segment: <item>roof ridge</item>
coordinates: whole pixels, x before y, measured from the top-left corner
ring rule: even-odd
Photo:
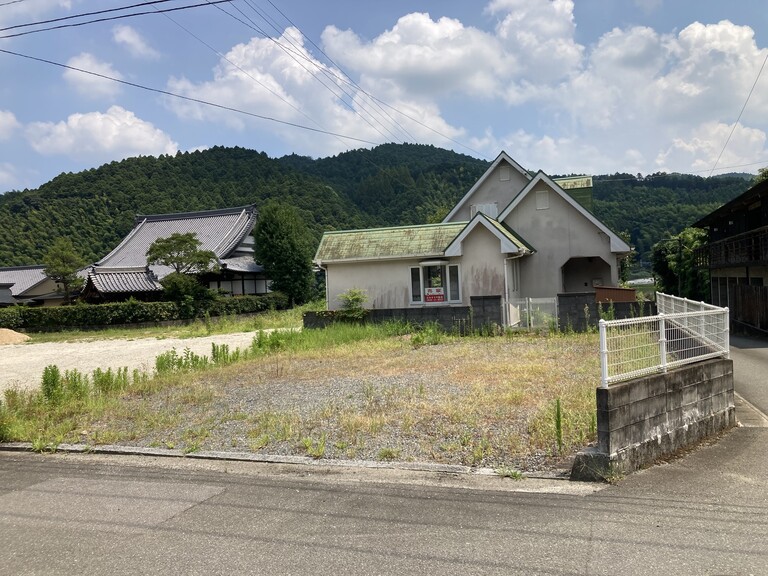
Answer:
[[[325,231],[324,234],[338,234],[349,233],[370,232],[374,232],[390,230],[397,230],[436,227],[461,226],[467,225],[469,221],[456,221],[452,222],[444,222],[424,224],[382,227],[340,230],[333,230]]]
[[[150,222],[169,220],[175,220],[195,218],[201,218],[226,215],[241,213],[245,211],[250,213],[255,211],[255,204],[248,205],[230,208],[223,208],[201,211],[183,212],[162,214],[144,215],[136,215],[136,222],[143,220]]]

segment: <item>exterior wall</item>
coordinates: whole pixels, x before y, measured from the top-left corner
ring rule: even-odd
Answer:
[[[610,238],[596,227],[557,193],[550,189],[544,181],[534,188],[503,222],[509,226],[533,247],[537,252],[530,257],[524,258],[521,263],[521,294],[527,297],[552,297],[565,290],[562,267],[572,258],[601,258],[610,268],[610,276],[604,279],[604,285],[618,285],[618,269],[616,256],[610,251]],[[537,209],[537,192],[547,192],[549,208]]]
[[[460,260],[460,268],[462,287],[462,301],[468,304],[471,296],[501,296],[505,294],[505,254],[501,253],[500,242],[492,233],[482,226],[477,226],[465,240],[462,246],[462,256]]]
[[[636,302],[624,302],[614,301],[613,305],[609,303],[597,304],[595,293],[589,292],[557,294],[558,308],[558,327],[560,331],[566,332],[570,330],[577,332],[584,332],[590,328],[597,328],[601,313],[606,314],[612,310],[614,319],[620,319],[655,315],[657,311],[656,302],[645,302],[641,305]]]
[[[497,203],[499,214],[528,183],[528,179],[503,160],[488,176],[482,184],[458,211],[448,221],[456,222],[467,221],[471,220],[471,205]],[[505,167],[508,172],[510,180],[500,180]]]
[[[382,309],[405,308],[410,307],[410,267],[418,265],[419,260],[400,260],[396,261],[373,261],[361,263],[337,264],[329,264],[326,269],[327,306],[329,310],[340,309],[339,295],[353,288],[365,290],[368,296],[367,308]]]
[[[702,362],[660,374],[612,385],[606,389],[597,389],[597,413],[598,445],[596,451],[581,453],[575,461],[572,476],[581,479],[593,479],[602,475],[630,472],[651,464],[661,457],[668,455],[736,425],[732,360],[718,359]]]

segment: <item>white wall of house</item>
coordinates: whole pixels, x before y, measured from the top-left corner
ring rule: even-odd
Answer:
[[[592,290],[592,281],[600,278],[603,285],[618,285],[618,269],[616,257],[610,250],[610,238],[544,182],[540,182],[503,221],[535,248],[536,253],[521,260],[521,293],[527,297],[551,297],[566,290],[562,269],[571,258],[592,258],[595,263],[603,261],[609,270],[601,276],[595,276],[596,271],[591,264],[576,278],[570,279],[568,288],[574,287],[577,281],[587,292]],[[591,286],[583,287],[585,281]]]

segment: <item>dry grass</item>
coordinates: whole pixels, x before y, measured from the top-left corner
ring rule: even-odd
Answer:
[[[594,390],[600,380],[596,338],[592,335],[492,337],[488,338],[444,338],[440,345],[414,348],[407,337],[370,340],[316,350],[270,354],[216,370],[191,374],[153,394],[129,398],[120,411],[104,419],[113,430],[133,431],[129,434],[112,432],[126,442],[157,446],[170,445],[187,450],[249,450],[266,453],[309,455],[315,457],[366,459],[396,459],[490,466],[511,465],[525,470],[541,466],[548,458],[562,456],[594,440]],[[560,451],[555,437],[555,398],[562,400],[563,447]]]
[[[531,470],[546,467],[594,439],[595,389],[600,380],[597,335],[514,335],[490,338],[441,336],[436,345],[416,345],[410,336],[393,336],[381,331],[369,330],[353,336],[342,331],[288,336],[249,351],[248,359],[212,369],[138,380],[119,397],[108,399],[59,420],[46,414],[47,432],[40,436],[40,424],[14,425],[14,439],[36,440],[42,447],[62,442],[105,443],[176,448],[184,450],[251,451],[274,454],[300,454],[318,458],[427,461]],[[562,446],[556,441],[555,399],[562,401]]]

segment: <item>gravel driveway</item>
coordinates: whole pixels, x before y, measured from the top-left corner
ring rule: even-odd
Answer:
[[[131,371],[136,368],[150,371],[154,370],[155,358],[160,354],[175,348],[179,353],[188,348],[196,354],[210,356],[212,343],[229,345],[230,349],[249,347],[257,332],[245,332],[194,338],[149,338],[129,340],[114,339],[85,342],[67,342],[24,344],[12,344],[0,346],[0,396],[6,388],[17,387],[25,389],[39,387],[44,367],[53,364],[57,365],[62,371],[73,369],[89,374],[98,367],[102,369],[127,367]]]

